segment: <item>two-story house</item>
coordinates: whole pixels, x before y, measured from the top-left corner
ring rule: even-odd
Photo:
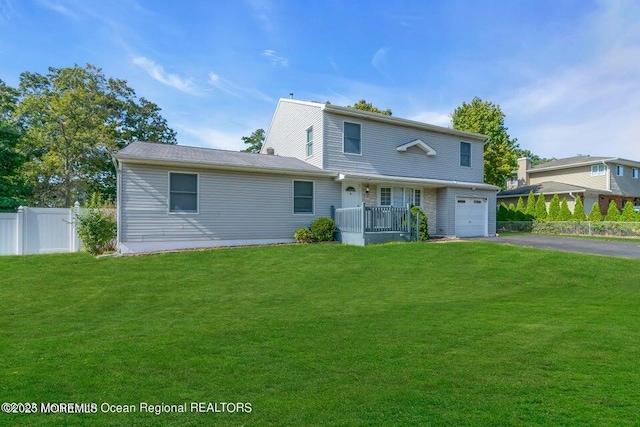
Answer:
[[[315,217],[332,215],[344,208],[371,207],[388,208],[419,205],[427,216],[430,235],[467,237],[495,235],[496,187],[483,183],[483,151],[485,136],[389,116],[321,103],[281,99],[277,106],[260,154],[136,142],[117,153],[118,171],[118,241],[122,252],[131,252],[183,248],[291,242],[294,230],[307,226]]]
[[[594,203],[597,203],[602,214],[606,214],[609,204],[613,200],[621,210],[628,200],[636,205],[640,204],[640,162],[619,158],[587,156],[582,155],[573,157],[554,160],[531,167],[530,159],[525,157],[518,159],[518,167],[517,171],[507,185],[507,190],[498,193],[498,202],[515,203],[519,197],[526,198],[531,190],[537,196],[541,193],[545,194],[548,204],[553,194],[558,194],[561,199],[565,197],[572,211],[576,200],[580,196],[588,215]]]

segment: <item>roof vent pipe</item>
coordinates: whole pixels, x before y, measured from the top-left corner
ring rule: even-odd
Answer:
[[[293,99],[293,97],[294,93],[292,91],[289,95],[289,98],[292,99]]]
[[[268,147],[266,150],[267,155],[274,155],[274,149],[272,147]]]

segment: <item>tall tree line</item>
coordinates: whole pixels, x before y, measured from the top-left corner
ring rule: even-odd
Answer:
[[[82,201],[94,192],[106,200],[116,200],[115,169],[112,158],[115,152],[136,140],[176,144],[176,133],[167,124],[156,104],[136,95],[124,80],[107,77],[100,68],[88,64],[83,67],[49,68],[46,74],[24,72],[20,75],[18,88],[12,88],[0,80],[0,210],[14,210],[20,205],[51,207],[69,207],[77,200]]]

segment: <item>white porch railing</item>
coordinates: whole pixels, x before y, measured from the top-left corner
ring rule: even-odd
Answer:
[[[335,219],[336,227],[342,232],[366,233],[389,232],[406,232],[411,233],[412,229],[412,219],[410,213],[409,206],[405,207],[393,207],[389,206],[377,207],[369,207],[364,204],[360,207],[346,208],[340,208],[335,210]]]

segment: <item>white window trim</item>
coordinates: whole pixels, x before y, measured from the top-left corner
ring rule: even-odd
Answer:
[[[305,136],[305,152],[306,158],[310,158],[313,157],[314,153],[314,143],[315,135],[314,128],[315,127],[311,126],[310,127],[306,129]],[[308,139],[309,131],[313,132],[312,133],[312,136],[311,143],[309,143]],[[311,146],[311,154],[307,154],[309,153],[309,146]]]
[[[292,179],[292,183],[291,188],[292,192],[291,196],[292,206],[292,215],[304,215],[311,216],[315,215],[316,192],[315,187],[315,181],[311,180],[299,179]],[[306,212],[298,212],[300,213],[295,212],[295,182],[312,182],[312,193],[313,191],[312,199],[312,213]]]
[[[199,214],[200,185],[200,174],[195,172],[175,171],[168,171],[167,178],[167,185],[168,183],[167,192],[167,214],[172,215],[195,215]],[[178,174],[189,175],[196,175],[197,179],[196,196],[196,206],[197,208],[195,212],[179,212],[171,211],[171,180],[170,178],[172,173]]]
[[[622,165],[616,165],[616,176],[624,177],[624,166]]]
[[[591,176],[604,176],[606,173],[606,166],[603,164],[597,164],[591,166]],[[602,168],[602,170],[599,169]]]
[[[639,177],[639,172],[638,168],[632,168],[632,178],[634,179],[638,179]]]
[[[342,122],[343,126],[342,127],[342,139],[341,143],[342,147],[342,153],[346,155],[358,156],[362,156],[363,151],[362,130],[363,126],[362,123],[357,122],[353,121],[346,121],[346,120]],[[360,125],[360,153],[352,153],[346,152],[344,151],[345,145],[345,123]]]
[[[460,141],[459,146],[459,159],[458,157],[460,167],[471,168],[473,164],[472,157],[473,150],[472,146],[473,147],[472,143],[471,143],[467,141]],[[470,145],[469,146],[469,165],[462,165],[462,143]]]

